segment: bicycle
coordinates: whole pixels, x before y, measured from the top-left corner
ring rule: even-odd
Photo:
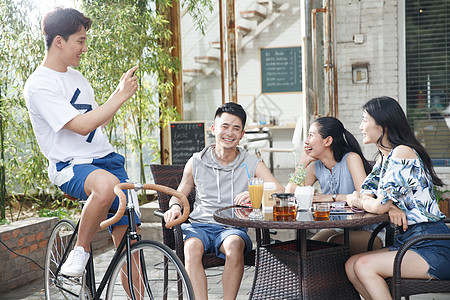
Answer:
[[[115,186],[114,191],[119,198],[120,202],[117,212],[113,217],[101,222],[100,227],[105,228],[118,221],[126,210],[129,222],[128,227],[98,287],[96,287],[92,252],[82,277],[69,277],[61,274],[60,269],[68,254],[73,249],[76,239],[79,225],[70,220],[60,220],[54,227],[50,236],[45,259],[45,271],[44,275],[46,299],[99,299],[108,283],[105,299],[194,299],[193,288],[182,262],[170,248],[160,242],[151,240],[141,240],[135,221],[135,208],[134,204],[137,199],[137,191],[142,189],[159,191],[176,197],[182,201],[184,209],[181,217],[165,225],[169,228],[185,221],[189,214],[189,204],[187,198],[177,191],[164,186],[153,184],[144,184],[122,183]],[[128,190],[128,204],[127,198],[122,190]],[[137,241],[131,245],[132,239]]]

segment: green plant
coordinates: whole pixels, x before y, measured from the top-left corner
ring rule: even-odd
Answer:
[[[136,1],[132,0],[124,1],[83,1],[82,11],[93,20],[93,26],[89,31],[88,52],[81,64],[81,71],[90,81],[94,89],[97,101],[101,103],[106,101],[115,88],[122,74],[131,67],[135,65],[139,67],[135,74],[139,79],[138,91],[130,100],[126,102],[105,129],[111,143],[117,147],[126,156],[131,153],[137,154],[140,167],[140,182],[146,182],[144,156],[151,157],[153,162],[159,158],[158,143],[160,119],[180,119],[173,109],[160,114],[160,100],[164,103],[164,97],[173,84],[164,80],[161,75],[165,69],[177,72],[179,68],[178,61],[170,55],[171,49],[166,49],[160,46],[160,39],[171,39],[171,32],[164,26],[167,21],[163,19],[157,10],[151,10],[150,1]]]
[[[70,213],[68,209],[66,208],[60,207],[56,209],[41,209],[39,212],[39,217],[57,217],[60,219],[68,218],[70,215]]]
[[[443,190],[439,187],[435,185],[434,187],[434,191],[436,198],[436,199],[438,203],[447,199],[449,198],[443,198],[444,194],[445,194],[450,192],[450,190]]]
[[[6,199],[7,209],[8,214],[6,216],[9,221],[16,221],[21,218],[23,213],[38,212],[38,210],[46,208],[53,208],[63,207],[67,209],[73,210],[73,208],[77,208],[80,204],[78,202],[65,199],[62,192],[55,192],[57,193],[47,194],[48,193],[39,194],[35,193],[26,195],[19,193],[10,194]]]
[[[213,11],[213,8],[211,0],[187,0],[182,2],[182,6],[183,8],[187,8],[189,13],[193,19],[196,24],[196,29],[198,29],[203,33],[201,34],[205,34],[206,19],[204,18],[206,10]]]
[[[5,185],[1,187],[2,198],[6,200],[7,194],[19,193],[26,194],[42,191],[49,193],[54,189],[47,176],[47,161],[40,151],[34,136],[22,93],[24,82],[41,61],[44,54],[44,49],[39,29],[32,20],[38,20],[37,11],[33,1],[25,0],[15,1],[0,1],[0,17],[2,21],[0,25],[0,90],[1,142],[1,183]],[[5,203],[2,203],[2,217],[4,217]]]
[[[71,209],[72,208],[76,208],[80,206],[80,202],[79,204],[78,200],[72,200],[67,198],[63,198],[61,199],[55,199],[52,204],[51,207],[53,208],[62,207]]]
[[[139,89],[134,97],[128,101],[105,129],[113,145],[126,156],[132,153],[136,154],[140,163],[140,181],[146,182],[144,157],[150,157],[154,160],[159,159],[159,127],[180,118],[175,109],[165,104],[167,94],[173,87],[172,78],[167,75],[179,71],[180,61],[171,55],[172,49],[163,45],[172,38],[169,23],[161,13],[161,9],[178,2],[170,0],[159,0],[155,1],[143,0],[82,0],[80,9],[93,20],[93,26],[88,32],[88,41],[89,51],[83,60],[80,70],[92,84],[98,103],[103,103],[114,90],[123,72],[138,64]],[[22,91],[26,80],[42,61],[45,53],[41,30],[39,25],[42,17],[33,0],[0,1],[0,103],[0,191],[2,200],[13,194],[34,195],[46,195],[58,193],[59,189],[49,181],[47,171],[47,160],[41,153],[35,138],[26,107]],[[201,29],[204,23],[202,15],[197,13],[205,7],[211,9],[211,0],[187,0],[182,3],[196,19]],[[1,218],[5,218],[6,203],[1,201]]]
[[[445,194],[450,192],[450,190],[444,190],[439,187],[434,186],[434,191],[436,198],[438,205],[439,203],[439,209],[448,217],[446,218],[450,217],[449,210],[449,199]]]
[[[289,182],[293,183],[299,186],[304,186],[307,173],[307,171],[305,167],[301,164],[300,163],[297,167],[297,168],[294,173],[289,174]]]
[[[110,0],[84,0],[82,8],[83,12],[94,20],[93,25],[89,32],[89,51],[82,63],[81,68],[83,74],[90,79],[96,93],[96,99],[101,102],[105,101],[115,88],[118,81],[126,70],[135,65],[139,67],[136,73],[139,79],[138,89],[134,97],[126,102],[105,129],[111,141],[126,156],[131,153],[135,153],[138,157],[140,169],[140,182],[147,182],[146,171],[149,167],[145,163],[145,157],[151,157],[153,162],[159,160],[159,146],[158,142],[160,126],[164,127],[170,121],[182,119],[174,107],[166,106],[167,96],[173,88],[172,73],[179,72],[180,63],[178,58],[172,56],[172,48],[166,46],[172,38],[169,21],[165,19],[164,11],[172,5],[179,5],[174,1],[163,0],[155,1],[143,0],[139,1],[131,0],[120,1]],[[211,0],[191,0],[183,2],[198,23],[199,28],[203,29],[204,23],[203,14],[196,14],[204,9],[212,9]]]

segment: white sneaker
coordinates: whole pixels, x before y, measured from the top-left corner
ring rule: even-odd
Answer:
[[[86,252],[82,246],[78,246],[72,250],[69,254],[67,259],[61,268],[61,272],[63,275],[75,277],[81,277],[88,261],[90,254],[89,252]]]

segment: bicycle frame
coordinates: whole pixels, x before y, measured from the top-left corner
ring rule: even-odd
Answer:
[[[93,298],[95,300],[99,299],[111,276],[113,270],[119,259],[125,247],[128,262],[132,261],[131,260],[131,253],[130,249],[131,245],[131,240],[139,241],[142,238],[137,233],[137,228],[135,220],[135,209],[134,204],[131,200],[135,195],[132,194],[132,190],[128,190],[127,212],[128,220],[128,228],[115,252],[113,257],[103,277],[97,291],[95,285],[95,280],[90,280],[90,288],[92,292]],[[132,286],[132,274],[131,265],[129,262],[127,265],[128,270],[127,271],[129,275],[128,278],[128,284],[130,288],[130,295],[132,299],[136,299]],[[93,277],[95,277],[94,272],[94,268],[93,263],[89,263],[88,273]],[[134,192],[141,187],[136,185]]]
[[[130,249],[132,240],[140,241],[141,236],[137,234],[137,228],[135,220],[135,209],[133,201],[128,201],[126,211],[128,218],[128,228],[115,252],[113,257],[97,289],[95,281],[95,275],[92,246],[91,247],[90,256],[86,268],[87,288],[90,290],[91,294],[95,300],[99,299],[110,279],[114,268],[118,261],[124,249],[126,250],[127,262],[131,261],[131,251]],[[70,247],[73,243],[79,229],[79,220],[73,234],[69,242],[68,246],[64,251],[62,260],[63,262],[67,258]],[[128,273],[128,281],[129,287],[132,287],[132,277],[131,264],[127,263]],[[128,200],[135,196],[132,190],[128,190]],[[133,288],[130,288],[131,299],[136,299]],[[59,275],[62,264],[57,268],[55,276]],[[144,262],[141,256],[140,262],[142,266],[144,266]],[[146,289],[150,294],[150,289],[146,283]],[[147,274],[144,272],[145,281],[147,282]],[[135,190],[142,188],[137,185]],[[73,294],[73,292],[64,289],[67,292]],[[63,287],[57,286],[62,289]]]
[[[96,287],[92,246],[90,256],[84,273],[82,277],[80,294],[78,296],[75,291],[70,291],[59,284],[63,275],[60,274],[61,264],[57,269],[54,275],[54,283],[56,287],[67,292],[76,297],[85,297],[86,288],[94,299],[99,299],[107,284],[111,286],[107,293],[112,293],[113,288],[111,280],[115,283],[119,276],[121,281],[126,277],[129,282],[122,282],[122,285],[130,298],[136,300],[133,277],[137,278],[144,288],[150,299],[154,299],[148,279],[147,268],[143,255],[144,251],[142,247],[141,237],[137,233],[137,227],[135,221],[135,202],[137,205],[137,197],[136,190],[150,189],[169,194],[179,199],[184,209],[180,217],[165,224],[166,227],[173,227],[185,221],[188,217],[190,212],[188,200],[185,195],[168,187],[154,184],[139,184],[127,182],[118,184],[114,188],[114,192],[119,198],[119,205],[116,213],[111,217],[100,223],[100,228],[105,228],[119,221],[122,215],[126,213],[128,217],[128,227],[115,252],[105,273],[102,278],[98,288]],[[157,250],[169,255],[170,259],[176,266],[178,279],[180,275],[188,291],[189,298],[193,297],[193,291],[186,272],[178,258],[173,256],[169,249],[164,249],[162,243],[159,247],[156,243],[155,246],[163,249]],[[61,262],[65,261],[79,231],[79,222],[75,227],[67,247],[63,250],[63,254]],[[136,252],[133,255],[138,255],[137,267],[139,271],[133,273],[133,266],[132,262],[136,260],[132,256],[132,241],[138,241]],[[165,267],[164,272],[164,283],[165,287],[163,296],[167,298],[167,281],[168,271]],[[127,266],[127,274],[123,275],[118,267],[126,258],[124,262]],[[127,189],[128,197],[122,192]],[[177,282],[179,289],[181,283]],[[164,261],[165,263],[167,258],[165,255]],[[114,278],[111,277],[120,275]]]

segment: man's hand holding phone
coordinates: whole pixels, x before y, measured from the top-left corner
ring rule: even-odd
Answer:
[[[138,68],[139,67],[135,66],[122,75],[122,76],[114,94],[122,94],[126,100],[133,96],[137,89],[137,78],[134,74]]]

